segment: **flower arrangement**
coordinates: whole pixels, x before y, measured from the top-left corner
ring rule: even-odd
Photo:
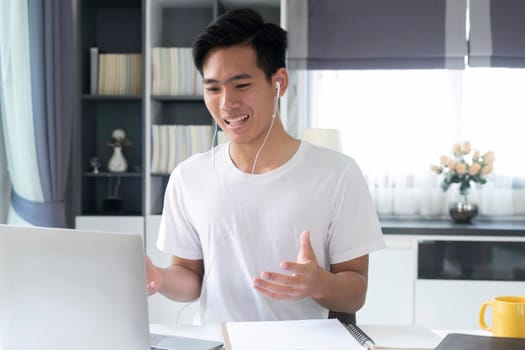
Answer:
[[[112,138],[110,142],[108,142],[108,146],[112,147],[113,148],[117,147],[130,146],[131,144],[130,140],[126,138],[126,134],[124,130],[120,129],[114,129],[112,133]]]
[[[453,156],[449,157],[445,155],[440,156],[440,165],[431,165],[431,170],[438,174],[443,174],[444,176],[441,188],[446,192],[453,183],[460,183],[459,190],[464,199],[464,202],[467,202],[467,198],[470,188],[472,182],[482,184],[486,184],[486,175],[490,174],[493,170],[493,164],[495,160],[495,154],[491,150],[483,154],[476,150],[472,150],[469,140],[462,143],[464,144],[453,144]]]

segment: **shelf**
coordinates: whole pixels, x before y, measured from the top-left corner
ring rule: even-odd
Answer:
[[[96,178],[114,178],[118,177],[125,178],[139,178],[143,176],[143,174],[138,172],[127,172],[121,173],[101,172],[97,173],[89,172],[84,172],[83,176],[87,177]]]
[[[92,211],[87,211],[81,215],[83,216],[81,217],[87,218],[92,217],[96,218],[97,217],[106,217],[110,218],[121,217],[138,217],[142,218],[143,216],[141,212],[120,212],[116,213],[114,212]],[[77,228],[81,228],[78,225]],[[113,231],[115,230],[110,230]]]
[[[83,94],[82,97],[83,100],[94,101],[135,101],[140,102],[142,98],[142,96],[136,95],[99,95]]]
[[[204,99],[202,95],[153,95],[151,100],[162,101],[172,101],[181,102],[187,101],[191,102],[195,101],[200,102],[204,101]]]
[[[132,0],[134,1],[126,0],[94,0],[96,1],[91,1],[92,5],[101,8],[136,8],[140,6],[140,0]]]

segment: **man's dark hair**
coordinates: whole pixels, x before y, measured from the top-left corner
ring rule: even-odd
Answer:
[[[261,15],[249,8],[244,8],[229,11],[219,17],[212,23],[200,34],[197,37],[193,43],[193,57],[195,65],[199,72],[203,75],[203,67],[204,61],[211,50],[218,48],[224,48],[239,45],[245,45],[252,46],[256,53],[256,64],[265,74],[266,78],[270,81],[273,74],[281,67],[286,67],[285,59],[287,44],[287,35],[286,31],[277,25],[270,23],[265,23]]]

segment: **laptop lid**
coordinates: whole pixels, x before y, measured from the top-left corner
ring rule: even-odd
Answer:
[[[51,228],[19,227],[0,225],[0,350],[47,350],[66,349],[83,350],[104,349],[149,350],[149,330],[143,243],[141,236],[134,235]]]

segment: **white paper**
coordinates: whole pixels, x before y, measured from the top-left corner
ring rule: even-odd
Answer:
[[[226,324],[231,345],[231,350],[241,350],[245,349],[256,350],[332,350],[350,350],[354,349],[362,350],[363,348],[353,337],[343,325],[337,319],[318,319],[314,320],[267,321],[257,322],[231,322]]]

